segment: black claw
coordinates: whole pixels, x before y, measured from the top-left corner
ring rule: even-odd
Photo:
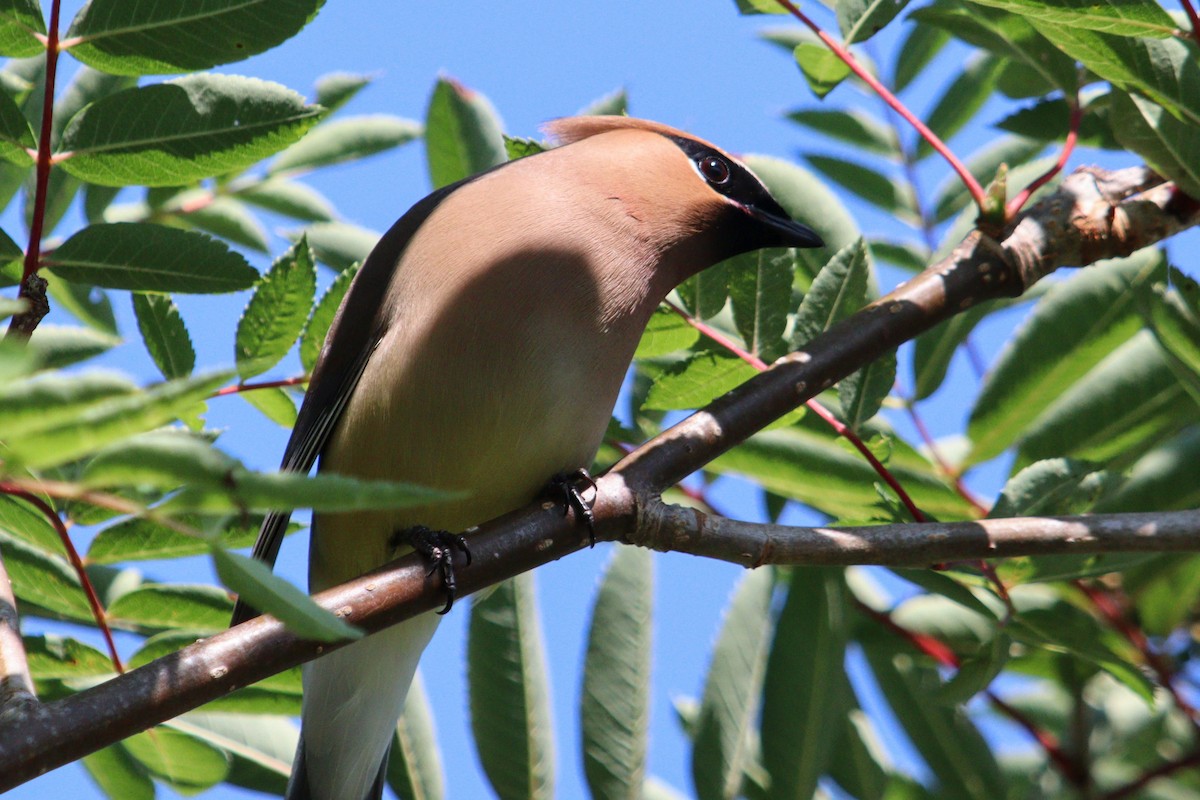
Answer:
[[[446,605],[437,613],[442,616],[450,611],[456,598],[457,590],[456,575],[453,562],[454,551],[461,551],[465,556],[467,566],[471,563],[471,554],[465,539],[462,535],[432,530],[424,526],[415,526],[396,532],[393,538],[396,545],[406,543],[431,562],[427,575],[432,575],[436,572],[440,573],[446,595]]]
[[[592,505],[584,496],[577,483],[582,482],[586,484],[585,489],[596,490],[596,482],[586,469],[581,468],[571,473],[559,473],[551,478],[548,487],[549,492],[561,498],[564,503],[564,517],[569,510],[574,510],[577,516],[587,528],[590,546],[594,547],[596,542],[595,533],[595,520]]]

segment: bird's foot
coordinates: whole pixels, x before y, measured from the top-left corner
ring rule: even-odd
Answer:
[[[393,537],[393,546],[408,544],[431,564],[428,573],[440,572],[446,596],[446,604],[438,614],[443,615],[450,611],[456,598],[457,587],[454,563],[454,552],[459,551],[465,555],[467,565],[471,564],[471,554],[465,539],[462,535],[432,529],[420,525],[397,531]]]
[[[547,493],[564,502],[564,517],[568,510],[575,510],[577,520],[581,520],[588,530],[590,546],[594,546],[596,541],[595,537],[593,505],[594,499],[590,501],[584,497],[584,491],[590,490],[594,492],[597,487],[594,479],[586,469],[582,468],[569,473],[558,473],[551,478],[547,487]],[[584,484],[584,490],[580,490],[580,483]]]

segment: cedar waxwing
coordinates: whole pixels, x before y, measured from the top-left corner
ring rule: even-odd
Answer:
[[[396,557],[396,533],[419,526],[455,533],[531,502],[554,476],[585,469],[596,454],[636,346],[651,313],[679,282],[728,257],[766,247],[811,247],[823,244],[813,230],[792,220],[745,165],[705,141],[660,124],[624,117],[580,117],[555,120],[546,128],[563,146],[511,162],[436,191],[412,207],[380,240],[354,279],[325,342],[283,459],[284,469],[307,472],[319,454],[321,471],[467,492],[463,499],[398,510],[313,515],[310,545],[309,587],[316,592],[351,579]],[[430,612],[344,647],[305,666],[301,737],[287,796],[295,800],[358,800],[381,797],[387,751],[419,658],[440,619]],[[273,563],[289,515],[276,513],[265,520],[253,554]]]

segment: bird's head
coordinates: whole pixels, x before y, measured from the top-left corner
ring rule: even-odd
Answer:
[[[767,247],[818,247],[824,244],[817,232],[790,217],[761,182],[743,163],[709,142],[660,123],[623,116],[588,116],[557,119],[543,128],[560,144],[593,151],[579,163],[589,164],[595,186],[623,205],[625,213],[648,231],[646,235],[681,247],[690,252],[681,254],[701,267],[736,255]]]

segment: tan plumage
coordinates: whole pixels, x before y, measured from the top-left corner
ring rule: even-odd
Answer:
[[[560,119],[546,127],[564,146],[491,171],[423,200],[384,237],[356,280],[331,332],[283,463],[290,469],[307,469],[319,451],[322,470],[469,491],[466,499],[421,508],[314,517],[310,552],[310,586],[315,591],[343,582],[395,556],[388,543],[395,531],[417,525],[457,532],[531,501],[553,475],[589,465],[598,447],[644,324],[663,297],[684,278],[732,254],[769,245],[812,246],[820,239],[789,219],[745,168],[713,146],[658,123],[619,117]],[[420,653],[437,623],[427,614],[320,659],[306,668],[302,744],[288,797],[326,799],[378,797],[377,775]],[[277,547],[279,524],[268,520],[255,553],[271,560]],[[705,177],[722,171],[733,178],[718,184]]]

